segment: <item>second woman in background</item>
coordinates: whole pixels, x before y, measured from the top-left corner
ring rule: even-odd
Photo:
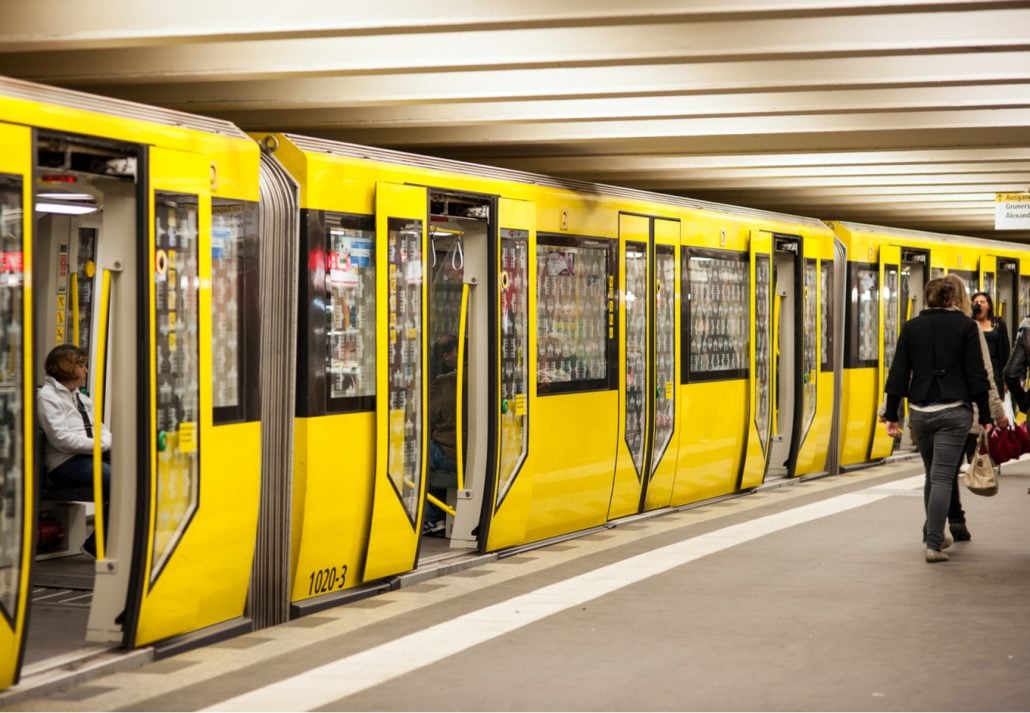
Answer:
[[[983,291],[972,294],[972,316],[983,333],[990,356],[997,390],[1000,397],[1004,398],[1006,392],[1003,375],[1004,367],[1008,361],[1010,350],[1010,341],[1006,325],[1003,320],[995,315],[993,301],[989,294]]]

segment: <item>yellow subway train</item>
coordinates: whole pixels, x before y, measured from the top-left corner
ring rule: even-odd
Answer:
[[[395,587],[396,578],[448,553],[504,552],[638,516],[752,491],[765,484],[880,462],[893,448],[874,416],[900,324],[920,309],[925,281],[950,271],[988,292],[1013,331],[1030,298],[1030,251],[1019,245],[792,216],[277,133],[250,135],[223,121],[0,78],[0,479],[0,687],[77,658],[151,646],[164,655]],[[112,430],[110,504],[61,498],[43,471],[36,399],[48,350],[66,342],[88,351],[93,424],[100,419]],[[91,521],[99,536],[95,562],[77,550]]]

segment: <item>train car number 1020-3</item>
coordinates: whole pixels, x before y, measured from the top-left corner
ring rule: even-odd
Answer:
[[[332,592],[338,590],[343,589],[346,583],[348,569],[347,565],[343,565],[339,568],[333,567],[315,571],[310,574],[309,595],[315,595]]]

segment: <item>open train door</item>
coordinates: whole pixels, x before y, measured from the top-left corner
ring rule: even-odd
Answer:
[[[0,373],[0,490],[3,499],[0,520],[0,689],[17,682],[24,650],[27,616],[29,571],[32,551],[34,492],[32,451],[24,446],[33,442],[32,434],[34,409],[31,349],[31,288],[23,278],[30,266],[31,214],[32,135],[28,128],[0,123],[0,352],[3,356],[3,367]]]
[[[877,391],[874,402],[878,404],[882,401],[886,379],[894,356],[901,325],[900,314],[900,286],[901,248],[897,246],[884,244],[880,246],[879,279],[879,339],[880,347],[877,363]],[[895,441],[886,434],[886,429],[881,426],[878,419],[873,419],[873,432],[871,436],[869,459],[874,460],[885,458],[891,454]]]
[[[999,301],[999,296],[996,291],[997,257],[992,255],[982,255],[979,260],[978,271],[978,275],[979,289],[989,294],[995,307],[995,316],[1001,317],[1003,316],[997,308]]]
[[[499,249],[500,259],[498,283],[499,301],[498,305],[499,343],[497,347],[500,391],[497,407],[496,425],[497,463],[492,507],[484,509],[487,531],[486,550],[496,549],[496,542],[508,542],[521,537],[526,530],[527,503],[532,489],[516,487],[518,475],[524,467],[528,455],[530,412],[536,398],[536,334],[529,331],[530,277],[535,271],[535,241],[536,207],[532,202],[500,198],[498,204]]]
[[[368,581],[410,570],[416,566],[426,485],[427,387],[424,376],[427,372],[425,340],[426,306],[426,288],[425,271],[427,192],[424,188],[378,182],[376,189],[376,264],[388,266],[386,270],[377,270],[376,304],[382,306],[376,316],[376,465],[368,549],[362,580]]]
[[[741,476],[740,489],[754,488],[762,483],[767,472],[771,429],[772,363],[772,234],[761,231],[752,231],[750,238],[750,310],[753,317],[750,324],[749,385],[749,407],[745,430],[745,457]]]
[[[242,452],[217,441],[213,434],[212,357],[208,342],[212,335],[211,270],[212,183],[218,178],[206,156],[153,146],[148,155],[148,243],[137,259],[141,276],[115,285],[112,300],[120,301],[121,317],[112,316],[110,343],[114,359],[108,366],[112,380],[130,378],[125,351],[130,317],[125,313],[130,292],[141,284],[145,318],[138,331],[140,402],[135,408],[140,438],[136,459],[140,472],[142,518],[137,529],[137,548],[143,555],[134,585],[137,589],[136,619],[129,621],[128,638],[136,647],[220,624],[219,631],[250,629],[243,615],[250,578],[260,490],[260,448],[256,445]],[[98,569],[97,592],[106,584]]]

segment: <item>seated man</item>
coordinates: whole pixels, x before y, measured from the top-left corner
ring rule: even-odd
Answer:
[[[37,398],[39,422],[45,437],[44,452],[45,481],[41,493],[46,497],[49,491],[73,492],[76,498],[93,499],[93,453],[94,435],[91,399],[79,391],[85,386],[88,361],[86,351],[70,344],[55,346],[45,360],[46,382],[39,390]],[[103,461],[102,466],[103,500],[103,512],[106,523],[110,494],[110,465]],[[108,428],[101,423],[101,449],[105,454],[110,452],[112,436]],[[83,552],[96,558],[95,532],[84,543]]]
[[[456,397],[457,385],[456,372],[458,339],[452,335],[446,335],[437,340],[435,347],[442,372],[432,380],[429,391],[429,483],[426,491],[441,501],[445,501],[447,488],[456,486],[457,463],[456,412]],[[444,513],[429,501],[424,521],[422,535],[442,536],[445,529]],[[447,478],[446,485],[433,478],[433,472],[455,474],[453,479]],[[463,435],[468,431],[463,425]]]

